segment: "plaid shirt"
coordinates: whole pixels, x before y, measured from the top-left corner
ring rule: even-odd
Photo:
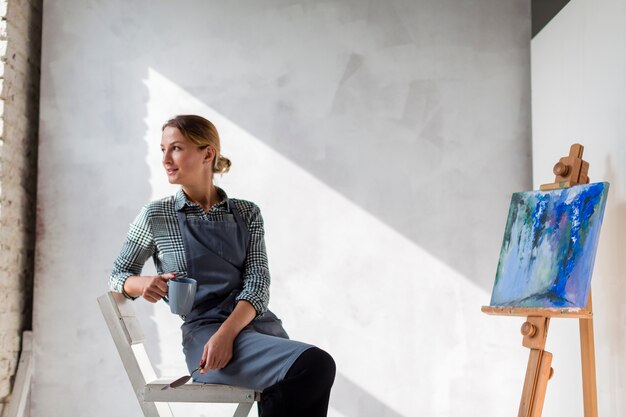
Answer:
[[[229,209],[229,203],[237,208],[248,228],[250,239],[243,272],[243,288],[236,300],[248,300],[260,315],[266,311],[269,300],[269,292],[270,276],[265,245],[263,220],[259,208],[252,202],[236,199],[228,199],[224,191],[217,188],[223,200],[206,212],[198,205],[188,200],[182,189],[174,195],[146,204],[131,225],[126,240],[118,257],[115,261],[109,281],[109,287],[112,291],[124,293],[123,286],[128,276],[139,276],[145,263],[152,256],[158,274],[175,273],[177,277],[187,276],[187,266],[184,246],[176,212],[182,209],[188,218],[199,218],[211,221],[235,221]]]

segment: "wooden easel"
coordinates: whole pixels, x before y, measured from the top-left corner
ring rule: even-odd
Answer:
[[[520,327],[523,338],[522,345],[530,349],[530,353],[518,416],[519,417],[541,417],[548,381],[554,372],[551,366],[553,355],[545,350],[545,346],[550,318],[555,317],[579,318],[584,410],[584,417],[598,417],[593,321],[591,290],[590,289],[586,308],[526,308],[483,306],[481,310],[487,314],[513,316],[526,316],[528,320]],[[589,183],[588,172],[589,164],[582,160],[583,146],[578,143],[571,146],[569,156],[563,158],[554,166],[553,171],[556,176],[554,183],[541,185],[540,190],[549,190],[566,188],[579,184]]]

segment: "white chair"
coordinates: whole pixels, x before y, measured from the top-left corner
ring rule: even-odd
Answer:
[[[178,377],[156,379],[156,375],[145,350],[143,343],[144,339],[139,322],[134,313],[131,302],[118,293],[110,292],[98,297],[98,302],[140,405],[145,417],[174,417],[167,403],[172,402],[229,403],[239,403],[233,417],[247,417],[254,403],[260,399],[260,393],[251,389],[224,385],[204,384],[191,382],[177,388],[162,389]]]

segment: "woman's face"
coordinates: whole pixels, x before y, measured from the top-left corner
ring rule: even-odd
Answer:
[[[210,180],[212,170],[213,152],[210,146],[203,149],[196,146],[183,136],[177,128],[171,127],[166,127],[162,132],[161,148],[163,156],[162,162],[168,177],[168,181],[172,184],[188,185],[205,184]]]

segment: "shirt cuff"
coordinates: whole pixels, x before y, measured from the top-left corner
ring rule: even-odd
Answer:
[[[243,300],[250,302],[255,309],[257,313],[257,315],[261,315],[267,311],[267,303],[256,295],[250,292],[243,291],[236,297],[236,301]]]
[[[129,276],[131,276],[131,274],[128,275],[120,279],[120,291],[124,297],[130,300],[134,300],[138,298],[139,297],[133,297],[128,294],[124,289],[124,285]]]

